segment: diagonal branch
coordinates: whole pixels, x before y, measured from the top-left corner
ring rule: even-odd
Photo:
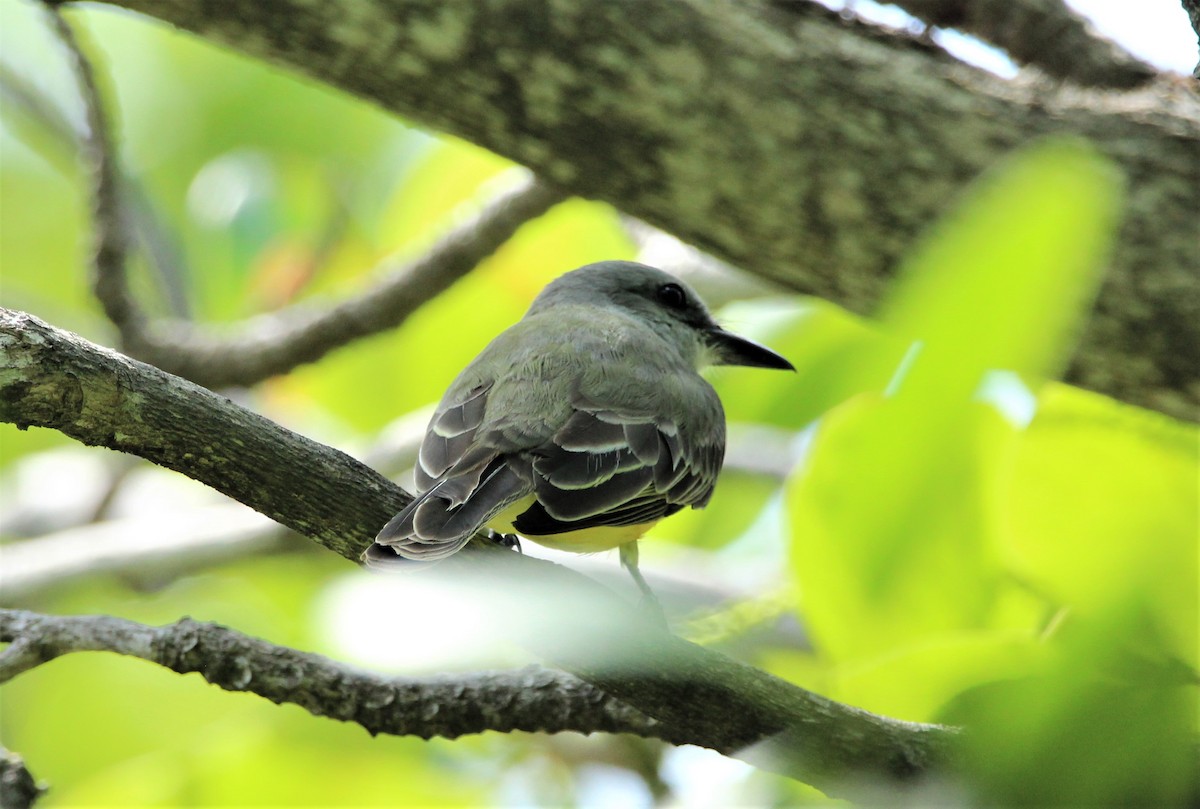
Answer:
[[[111,322],[117,327],[124,348],[133,356],[211,388],[246,386],[318,359],[351,341],[398,326],[415,310],[459,280],[511,238],[520,227],[565,199],[564,194],[528,176],[490,201],[483,209],[453,228],[423,256],[399,268],[388,268],[384,277],[366,291],[332,306],[296,305],[248,320],[231,331],[217,331],[179,319],[153,319],[138,303],[129,286],[127,266],[131,250],[126,203],[111,125],[99,94],[93,63],[84,55],[70,25],[56,8],[50,10],[52,25],[66,51],[87,114],[81,151],[91,179],[94,236],[93,291]]]
[[[1060,0],[899,0],[895,4],[931,25],[942,28],[953,28],[979,37],[1003,49],[1017,62],[1035,66],[1052,76],[1083,85],[1119,89],[1131,89],[1148,83],[1159,74],[1155,68],[1138,60],[1115,43],[1097,34],[1086,20]]]
[[[696,744],[750,760],[758,766],[804,780],[828,792],[845,794],[863,777],[905,784],[947,765],[956,735],[954,728],[909,723],[875,715],[824,698],[747,665],[669,634],[605,587],[569,569],[482,543],[441,562],[433,569],[467,585],[466,591],[481,599],[472,611],[540,657],[670,728],[673,742]],[[139,455],[210,485],[352,560],[409,497],[377,473],[339,452],[310,441],[197,386],[53,328],[26,314],[0,309],[0,422],[54,428],[83,442]],[[36,649],[18,647],[13,658],[35,660]]]
[[[522,225],[538,217],[565,198],[561,193],[529,177],[491,199],[484,208],[455,227],[424,255],[401,267],[384,269],[385,276],[369,289],[331,306],[298,304],[245,321],[229,333],[221,333],[178,320],[157,320],[146,323],[143,328],[123,331],[123,341],[134,356],[208,387],[246,386],[318,359],[352,341],[396,327],[423,304],[450,287],[511,238]]]
[[[487,731],[632,733],[643,737],[673,740],[669,729],[581,680],[563,673],[532,666],[518,670],[456,674],[422,678],[390,677],[359,670],[321,656],[271,644],[213,623],[184,619],[166,626],[151,626],[111,616],[51,616],[20,610],[0,609],[0,641],[11,645],[0,654],[0,683],[62,655],[87,651],[104,651],[140,658],[182,674],[196,672],[223,690],[253,693],[278,704],[293,703],[315,715],[359,724],[370,733],[451,738]]]
[[[339,451],[302,437],[200,386],[51,327],[29,315],[0,308],[0,422],[53,428],[87,445],[106,447],[139,456],[206,484],[353,561],[380,528],[410,498],[386,478]]]
[[[129,233],[122,225],[123,220],[118,172],[110,124],[99,98],[99,88],[91,62],[85,57],[75,33],[57,6],[46,4],[52,30],[62,44],[68,57],[68,65],[84,101],[85,125],[81,140],[81,152],[92,179],[91,214],[94,223],[92,269],[92,289],[108,317],[122,333],[143,328],[146,316],[139,308],[130,291],[126,274],[126,261],[131,248]]]

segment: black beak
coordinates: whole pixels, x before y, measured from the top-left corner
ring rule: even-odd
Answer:
[[[782,356],[760,344],[724,330],[715,326],[707,332],[710,343],[715,350],[717,364],[756,367],[795,371],[794,365]]]

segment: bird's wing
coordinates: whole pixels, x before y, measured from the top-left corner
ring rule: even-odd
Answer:
[[[643,403],[615,408],[601,406],[594,398],[578,394],[571,415],[551,439],[531,454],[530,463],[536,502],[514,521],[514,528],[523,535],[535,537],[599,526],[622,526],[654,522],[686,506],[701,507],[710,499],[724,456],[724,420],[716,394],[704,383],[689,391],[691,408],[672,407],[661,387]]]

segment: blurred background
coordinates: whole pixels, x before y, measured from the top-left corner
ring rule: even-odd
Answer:
[[[572,199],[529,225],[477,269],[391,332],[356,342],[294,372],[227,395],[292,429],[367,460],[408,487],[416,437],[446,384],[554,276],[592,260],[636,257],[688,277],[731,329],[767,343],[794,361],[796,376],[727,368],[711,374],[730,415],[730,458],[711,507],[668,519],[642,547],[642,567],[682,633],[837,700],[907,720],[971,723],[971,769],[986,798],[1002,803],[1051,794],[1061,803],[1174,802],[1188,788],[1197,715],[1197,433],[1195,427],[1046,380],[1061,368],[1114,230],[1121,192],[1104,162],[1081,147],[1049,144],[998,167],[914,253],[898,288],[871,324],[822,302],[779,292],[595,203]],[[145,236],[134,289],[149,310],[206,323],[233,322],[301,300],[333,300],[363,289],[383,266],[415,256],[514,180],[512,165],[471,145],[416,128],[355,100],[110,8],[71,11],[96,56]],[[633,738],[486,734],[452,741],[384,737],[115,655],[76,654],[27,672],[0,691],[0,737],[51,787],[43,806],[402,805],[728,806],[827,803],[818,792],[710,752]],[[0,602],[55,614],[106,613],[159,625],[186,615],[379,671],[413,675],[527,664],[522,652],[478,636],[447,594],[370,575],[193,482],[135,459],[79,446],[55,432],[0,426]],[[62,54],[33,3],[0,3],[0,302],[107,346],[117,340],[87,284],[88,206],[73,140],[83,118]],[[1187,73],[1196,55],[1181,9],[1167,1],[1139,4],[1142,27],[1108,29],[1145,59]],[[627,591],[615,554],[562,560]],[[956,53],[1004,74],[1012,65],[978,43],[956,40]],[[416,627],[395,618],[444,603],[445,623]],[[1075,3],[1105,26],[1116,4]],[[889,9],[859,2],[856,11],[903,25]],[[970,282],[949,271],[966,261],[985,265]],[[1046,263],[1065,244],[1073,260]]]

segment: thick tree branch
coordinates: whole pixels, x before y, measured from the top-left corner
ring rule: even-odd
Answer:
[[[481,542],[437,565],[434,570],[463,583],[481,599],[475,612],[543,658],[670,728],[672,742],[695,744],[753,760],[757,765],[803,779],[833,794],[852,790],[860,776],[900,783],[919,777],[946,764],[954,737],[953,729],[890,720],[827,700],[725,656],[670,635],[609,590],[568,569]],[[50,327],[23,313],[0,310],[0,421],[57,429],[79,440],[137,454],[212,486],[352,560],[408,497],[388,481],[347,456],[292,433],[204,389]],[[27,645],[10,652],[17,662],[34,660],[39,652]]]
[[[277,646],[212,623],[184,619],[170,625],[154,627],[110,616],[53,616],[8,609],[0,610],[0,641],[12,644],[0,656],[0,683],[63,654],[85,651],[105,651],[140,658],[182,674],[198,672],[209,682],[228,691],[253,693],[279,704],[295,704],[315,715],[357,723],[372,734],[413,735],[426,739],[438,736],[452,739],[467,734],[495,731],[630,733],[649,738],[669,738],[661,724],[570,675],[533,666],[518,670],[456,674],[426,678],[388,677],[355,669],[315,654]]]
[[[1095,32],[1086,19],[1058,0],[897,0],[896,4],[933,26],[956,29],[979,37],[1003,49],[1017,62],[1036,66],[1051,76],[1090,86],[1127,89],[1144,85],[1156,77],[1157,71]]]
[[[135,454],[200,481],[354,561],[379,529],[409,498],[387,479],[341,452],[302,437],[204,388],[51,327],[27,314],[0,309],[0,422],[53,428],[83,443]]]
[[[82,52],[70,26],[57,9],[51,8],[52,25],[67,53],[86,112],[87,125],[81,151],[91,179],[94,238],[93,289],[107,316],[119,330],[123,348],[135,357],[210,388],[248,386],[317,359],[354,340],[401,324],[412,312],[460,279],[507,241],[522,226],[565,198],[562,194],[528,176],[489,202],[482,210],[454,228],[423,256],[401,268],[389,268],[384,278],[369,289],[330,307],[299,304],[254,318],[230,332],[220,332],[180,319],[152,319],[137,301],[129,287],[127,265],[131,249],[130,229],[124,224],[132,219],[120,181],[121,173],[109,121],[96,85],[94,65]]]
[[[1002,81],[903,37],[872,34],[811,3],[779,8],[764,0],[613,0],[604,3],[548,4],[538,0],[356,1],[352,15],[340,4],[269,0],[248,5],[217,0],[112,0],[266,61],[285,66],[523,163],[565,190],[605,200],[745,269],[861,312],[869,312],[912,243],[973,178],[1021,144],[1048,133],[1070,133],[1089,139],[1118,164],[1129,180],[1128,208],[1108,275],[1067,380],[1124,400],[1190,419],[1200,401],[1200,275],[1196,272],[1200,201],[1200,98],[1176,81],[1157,81],[1136,92],[1105,92],[1030,80]]]

